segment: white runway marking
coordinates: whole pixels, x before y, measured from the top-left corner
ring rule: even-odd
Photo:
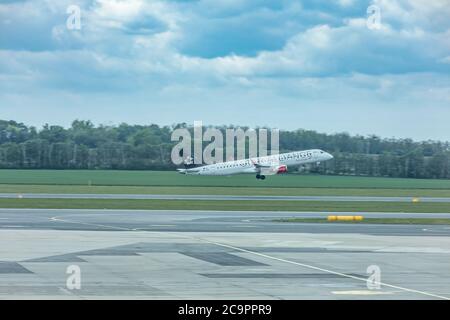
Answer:
[[[333,294],[338,295],[387,295],[395,293],[396,292],[389,292],[377,290],[352,290],[350,291],[332,291]]]
[[[311,269],[340,276],[346,278],[362,281],[367,284],[367,278],[354,276],[339,272],[307,264],[281,258],[253,251],[238,247],[223,243],[212,241],[194,236],[182,235],[178,233],[168,232],[156,231],[152,233],[157,233],[165,235],[174,235],[186,239],[195,240],[238,251],[276,261]],[[382,282],[373,282],[373,284],[379,284],[379,285],[403,291],[427,296],[439,299],[450,300],[449,297],[439,295],[424,291],[407,288]],[[89,223],[67,220],[60,219],[57,217],[51,217],[50,220],[74,224],[78,224],[105,228],[118,229],[126,231],[135,231],[134,229],[98,224]]]
[[[120,227],[111,226],[105,225],[88,223],[73,221],[60,219],[57,217],[51,217],[50,219],[51,221],[69,223],[74,224],[78,224],[90,226],[103,227],[101,228],[117,229],[127,231],[134,231],[133,229]]]
[[[150,227],[176,227],[176,225],[150,225]]]
[[[364,278],[350,275],[318,267],[281,258],[276,257],[261,253],[221,243],[207,240],[202,238],[192,237],[195,239],[219,246],[239,251],[273,260],[303,267],[324,272],[327,273],[341,276],[342,277],[353,279],[365,282],[367,282],[367,278]],[[381,282],[374,282],[374,284],[378,284],[384,286],[408,292],[424,295],[440,299],[450,300],[450,298],[423,291],[416,290],[389,284]]]

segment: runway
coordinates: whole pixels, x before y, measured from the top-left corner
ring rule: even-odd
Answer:
[[[97,210],[0,209],[0,299],[52,298],[61,299],[127,298],[138,299],[445,299],[450,298],[450,226],[309,224],[272,222],[277,217],[324,217],[329,213],[297,212],[152,211]],[[67,287],[67,267],[77,265],[81,271],[81,290],[72,290]],[[450,217],[450,213],[436,214],[416,213],[369,213],[366,217],[423,217],[427,216]],[[381,288],[371,288],[367,286],[368,266],[377,266],[381,271]]]
[[[376,235],[405,236],[450,236],[450,226],[444,225],[423,226],[419,225],[384,225],[362,224],[322,224],[300,223],[281,223],[273,220],[283,218],[314,218],[321,217],[325,220],[330,213],[312,212],[273,212],[229,211],[135,210],[120,210],[36,209],[0,209],[0,228],[7,229],[59,230],[119,231],[128,230],[134,231],[197,232],[278,233],[346,233]],[[412,217],[417,218],[450,218],[450,213],[362,213],[367,218],[381,218],[385,217],[398,218]],[[339,215],[361,215],[361,212],[340,212]]]
[[[385,197],[363,196],[249,196],[227,195],[177,195],[155,194],[62,194],[40,193],[25,193],[21,194],[13,193],[0,193],[0,199],[15,199],[19,198],[32,199],[114,199],[149,200],[194,200],[227,201],[332,201],[355,202],[411,202],[415,199],[422,202],[446,203],[450,203],[450,198],[440,197],[422,197],[419,199],[412,197]]]

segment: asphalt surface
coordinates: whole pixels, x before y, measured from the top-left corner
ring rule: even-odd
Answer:
[[[412,197],[382,197],[360,196],[248,196],[226,195],[169,195],[147,194],[61,194],[39,193],[25,193],[21,194],[13,193],[0,193],[0,198],[7,199],[25,198],[32,199],[133,199],[174,200],[192,200],[247,201],[253,200],[270,201],[332,201],[355,202],[411,202],[416,198]],[[420,197],[419,201],[423,202],[446,203],[450,203],[450,198],[438,197]]]
[[[321,217],[325,219],[329,214],[348,215],[362,215],[367,218],[381,218],[385,217],[398,218],[450,218],[450,213],[372,213],[350,212],[345,213],[297,212],[260,212],[238,211],[185,211],[177,210],[173,211],[157,210],[107,210],[49,209],[0,209],[0,229],[65,230],[114,231],[162,231],[195,232],[284,233],[353,233],[373,235],[416,236],[450,236],[450,225],[434,225],[430,226],[422,225],[349,224],[335,223],[295,223],[275,222],[274,220],[284,218],[314,218]]]
[[[151,211],[99,210],[0,209],[0,299],[246,299],[450,299],[450,275],[448,259],[450,252],[450,226],[336,224],[284,223],[272,222],[277,217],[325,217],[328,213],[298,212]],[[419,213],[367,213],[365,217],[450,217],[450,213],[435,214]],[[74,267],[80,271],[80,287],[76,289],[67,286]],[[374,268],[380,271],[380,287],[369,286],[368,280]]]

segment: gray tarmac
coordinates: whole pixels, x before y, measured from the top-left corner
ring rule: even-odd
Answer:
[[[412,202],[415,197],[383,197],[361,196],[248,196],[226,195],[170,195],[148,194],[61,194],[39,193],[25,193],[21,194],[13,193],[0,193],[0,198],[7,199],[23,198],[34,199],[108,199],[159,200],[202,200],[231,201],[307,201],[332,201],[355,202]],[[422,197],[418,200],[422,202],[450,203],[450,198],[440,197]]]
[[[272,221],[278,217],[324,217],[334,213],[291,212],[167,211],[0,209],[0,299],[298,299],[450,299],[450,226],[410,225],[392,225],[281,223]],[[450,217],[450,213],[435,214],[419,213],[366,213],[365,217]],[[76,265],[81,271],[81,289],[69,289],[67,267]],[[380,289],[375,288],[366,281],[374,267],[380,269]]]
[[[210,232],[267,233],[351,233],[377,235],[412,236],[426,236],[433,235],[450,236],[450,226],[442,225],[425,226],[421,225],[385,225],[363,224],[335,224],[285,223],[273,221],[282,218],[316,218],[320,217],[325,220],[328,215],[362,215],[367,218],[381,218],[385,217],[398,218],[450,218],[450,213],[375,213],[353,212],[282,212],[222,211],[158,210],[107,210],[49,209],[0,209],[0,228],[7,229],[62,230],[117,231],[129,230],[140,231]]]

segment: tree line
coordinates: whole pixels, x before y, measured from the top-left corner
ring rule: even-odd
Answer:
[[[171,141],[171,132],[177,128],[186,128],[192,132],[193,128],[184,123],[170,126],[146,125],[130,125],[123,123],[116,126],[95,125],[89,121],[75,120],[69,128],[46,124],[40,129],[13,121],[0,120],[0,169],[116,169],[139,170],[173,170],[175,166],[171,162],[171,151],[176,142]],[[450,178],[450,143],[439,141],[414,141],[410,139],[381,138],[375,135],[365,136],[344,133],[328,134],[299,129],[294,131],[280,131],[280,152],[285,152],[316,148],[324,149],[334,155],[334,159],[320,165],[309,165],[298,169],[303,172],[339,175],[354,175],[419,178]],[[215,127],[223,132],[229,126]]]

